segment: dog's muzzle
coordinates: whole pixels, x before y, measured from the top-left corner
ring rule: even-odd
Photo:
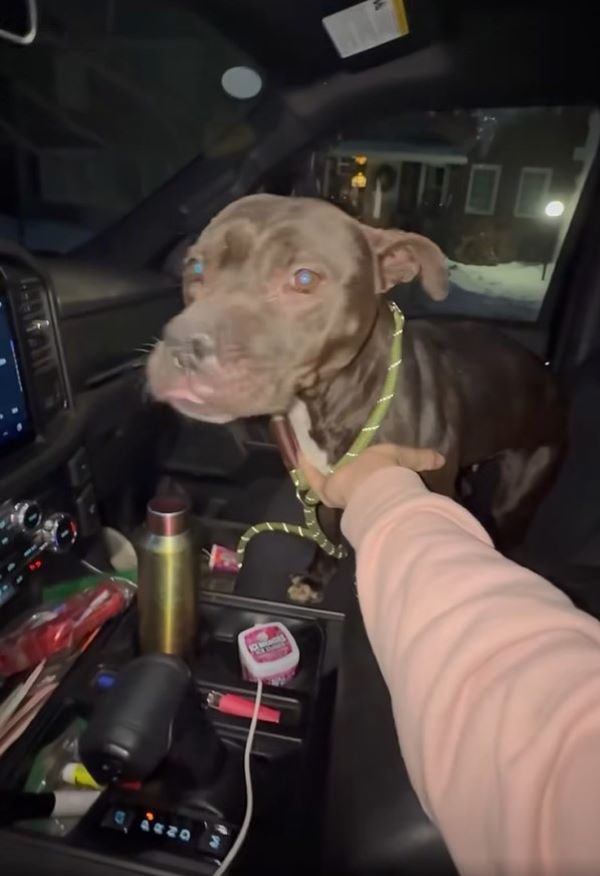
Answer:
[[[211,337],[205,333],[197,333],[187,338],[183,338],[166,330],[163,341],[165,352],[170,358],[176,369],[196,372],[204,361],[211,356],[215,356],[215,345]]]

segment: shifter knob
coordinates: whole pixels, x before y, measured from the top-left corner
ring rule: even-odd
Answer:
[[[149,654],[135,659],[121,671],[114,686],[100,703],[81,739],[80,750],[82,761],[93,777],[101,784],[116,780],[127,781],[146,779],[169,753],[173,735],[173,724],[191,684],[191,674],[185,663],[177,657],[163,654]]]

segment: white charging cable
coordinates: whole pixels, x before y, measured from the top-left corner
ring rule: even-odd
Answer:
[[[82,565],[89,570],[94,572],[97,574],[107,578],[112,581],[118,581],[126,583],[131,589],[137,589],[137,583],[125,577],[109,572],[103,570],[97,567],[85,559],[79,558]]]
[[[246,838],[252,817],[253,811],[253,790],[250,763],[250,758],[258,720],[258,714],[261,702],[263,688],[263,684],[260,679],[257,684],[253,713],[245,745],[243,762],[246,792],[246,808],[244,818],[238,835],[230,850],[212,876],[223,876],[227,871],[237,855]]]

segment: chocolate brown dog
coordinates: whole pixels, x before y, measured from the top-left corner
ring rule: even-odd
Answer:
[[[425,292],[437,300],[448,295],[445,259],[436,245],[418,234],[366,227],[327,202],[256,194],[229,205],[212,221],[187,253],[183,278],[185,309],[166,326],[163,338],[149,359],[148,372],[151,392],[186,415],[209,422],[224,423],[240,417],[288,412],[303,452],[319,467],[335,463],[351,445],[378,399],[389,363],[393,319],[382,294],[398,283],[418,277]],[[563,414],[551,376],[534,356],[484,323],[411,319],[404,330],[403,357],[394,398],[374,441],[436,448],[447,457],[444,469],[423,476],[430,489],[459,498],[460,473],[481,462],[497,459],[498,476],[490,509],[498,542],[504,548],[515,543],[555,471],[564,440]]]

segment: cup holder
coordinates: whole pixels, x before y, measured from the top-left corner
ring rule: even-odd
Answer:
[[[229,687],[233,686],[254,689],[254,685],[243,681],[237,641],[238,634],[251,626],[277,620],[285,624],[296,641],[300,652],[300,660],[296,676],[282,688],[270,688],[283,694],[287,691],[300,692],[307,694],[313,691],[318,678],[324,643],[324,633],[318,622],[303,619],[280,617],[254,611],[205,604],[202,608],[197,653],[192,670],[194,677],[203,680],[211,678]]]

